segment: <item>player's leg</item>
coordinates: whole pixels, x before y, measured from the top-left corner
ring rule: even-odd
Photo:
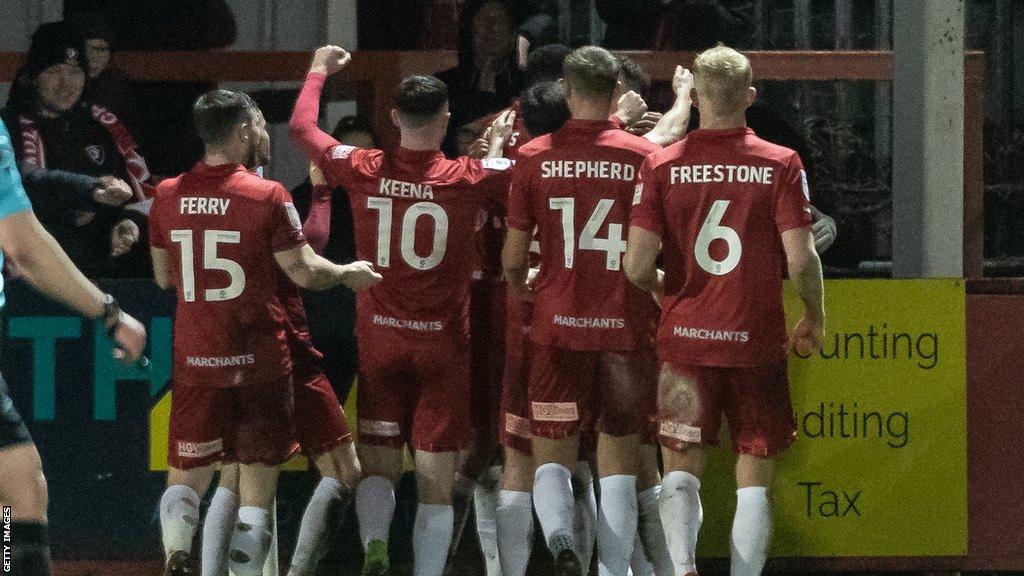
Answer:
[[[444,572],[454,531],[453,489],[461,452],[468,448],[472,438],[472,432],[465,424],[470,421],[470,389],[469,357],[465,347],[454,345],[448,348],[417,351],[413,365],[418,391],[412,427],[412,444],[415,449],[417,490],[419,500],[413,534],[414,572],[417,576],[439,576]],[[438,362],[438,358],[447,358],[447,363]]]
[[[640,471],[641,434],[648,433],[657,383],[657,359],[653,348],[622,352],[607,352],[602,354],[598,382],[600,415],[595,427],[599,431],[597,464],[601,488],[597,536],[599,557],[603,571],[614,576],[627,576],[637,536],[639,517],[637,494],[637,477]]]
[[[659,497],[659,505],[664,532],[676,574],[696,574],[696,544],[703,516],[700,494],[701,480],[706,461],[705,445],[716,445],[718,431],[721,424],[722,396],[718,372],[710,368],[672,366],[667,363],[662,366],[658,389],[659,439],[662,446],[665,472]]]
[[[228,572],[228,552],[231,537],[237,517],[239,505],[238,466],[232,463],[225,463],[220,466],[218,485],[207,509],[203,524],[201,574],[205,576],[226,576]]]
[[[478,538],[485,563],[486,576],[502,576],[497,538],[497,509],[500,504],[500,484],[502,473],[502,466],[494,465],[477,480],[474,490],[474,508]],[[453,542],[452,557],[456,550]]]
[[[364,343],[359,350],[359,378],[357,404],[359,435],[357,450],[363,473],[355,494],[356,510],[364,552],[363,576],[385,575],[389,569],[388,537],[396,505],[395,486],[403,471],[403,448],[411,434],[409,414],[415,398],[411,398],[407,367],[411,360],[410,355],[392,350],[385,344]]]
[[[576,541],[583,573],[588,573],[594,561],[597,540],[598,505],[594,472],[596,465],[597,435],[593,430],[593,422],[585,423],[580,436],[580,446],[577,461],[573,471],[573,487],[575,502],[575,521]]]
[[[6,395],[0,379],[0,505],[11,507],[11,537],[10,544],[12,573],[30,576],[50,576],[50,555],[47,530],[47,488],[39,455],[24,426]]]
[[[303,449],[320,473],[321,478],[303,514],[289,572],[290,576],[305,576],[315,573],[317,566],[327,550],[331,524],[352,501],[361,474],[361,470],[342,409],[330,384],[322,373],[316,372],[308,378],[304,376],[294,389],[297,419],[296,428]]]
[[[752,368],[736,368],[728,370],[729,392],[725,408],[734,449],[739,455],[736,472],[737,486],[737,508],[732,530],[731,547],[731,575],[736,576],[759,576],[767,559],[772,529],[772,510],[770,496],[774,467],[773,459],[787,450],[795,438],[796,428],[789,391],[787,363],[784,361],[767,366]]]
[[[170,418],[167,487],[160,500],[160,516],[162,537],[165,553],[167,574],[192,574],[192,546],[199,519],[201,497],[209,487],[218,463],[233,454],[233,436],[229,433],[237,416],[227,389],[211,383],[193,384],[174,382]]]
[[[298,452],[298,443],[289,431],[294,429],[294,404],[292,382],[290,378],[252,384],[231,390],[239,418],[235,433],[234,454],[239,464],[239,510],[229,549],[229,569],[237,576],[260,576],[273,542],[272,511],[280,466]]]
[[[534,346],[529,390],[532,442],[536,468],[533,489],[534,505],[549,549],[555,557],[554,574],[578,576],[581,572],[580,552],[574,538],[575,502],[573,486],[573,470],[576,466],[579,451],[581,419],[590,407],[594,383],[597,375],[597,360],[593,354],[546,346]]]
[[[526,360],[529,353],[529,341],[522,335],[521,328],[517,325],[507,337],[505,369],[502,385],[501,414],[499,431],[504,457],[498,506],[496,512],[497,544],[502,576],[525,576],[532,548],[534,530],[532,493],[534,470],[528,404],[529,367]]]
[[[633,558],[633,572],[652,573],[658,576],[674,576],[674,571],[661,520],[658,501],[661,490],[662,477],[659,468],[656,425],[652,421],[643,437],[640,450],[640,469],[637,482],[638,522],[638,541]],[[656,418],[656,401],[652,406],[652,417]]]

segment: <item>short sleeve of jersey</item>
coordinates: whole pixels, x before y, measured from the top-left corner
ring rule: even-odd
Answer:
[[[640,177],[635,189],[632,208],[630,212],[630,225],[645,229],[659,236],[664,234],[664,212],[662,192],[663,183],[659,181],[648,157],[643,163],[640,170]]]
[[[168,199],[163,191],[163,185],[158,185],[155,199],[149,214],[148,227],[149,242],[151,247],[168,250],[170,240],[167,233],[164,229],[163,223]]]
[[[508,200],[507,215],[508,227],[525,232],[533,232],[536,222],[532,207],[529,189],[531,179],[527,162],[520,162],[512,171]]]
[[[784,176],[777,184],[775,215],[776,226],[779,233],[798,228],[810,228],[812,221],[810,206],[809,191],[806,174],[799,156],[794,153],[789,164],[783,171]]]
[[[294,205],[290,193],[279,185],[274,191],[270,225],[271,229],[271,241],[272,249],[275,253],[289,250],[305,245],[307,241],[302,231],[302,221]]]
[[[351,188],[359,173],[359,167],[364,163],[375,153],[380,153],[374,150],[364,149],[340,143],[325,151],[318,164],[331,184],[347,188]]]
[[[14,213],[31,210],[32,206],[24,190],[19,172],[16,166],[15,156],[10,137],[4,125],[0,121],[0,220]]]
[[[489,158],[480,160],[467,158],[467,172],[472,183],[483,190],[488,201],[498,205],[506,202],[512,174],[513,162],[505,158]]]

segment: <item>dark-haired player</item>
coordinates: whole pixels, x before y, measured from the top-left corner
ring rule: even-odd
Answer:
[[[475,263],[473,238],[476,215],[487,200],[502,201],[507,185],[507,160],[446,159],[439,150],[449,120],[447,88],[432,76],[410,76],[401,81],[392,121],[401,129],[401,147],[389,153],[343,145],[316,127],[320,94],[326,77],[342,69],[352,57],[342,48],[330,46],[317,50],[290,122],[293,141],[321,168],[330,184],[344,187],[350,195],[354,218],[357,254],[375,262],[385,280],[357,299],[357,334],[359,339],[358,448],[364,474],[355,497],[362,541],[366,549],[363,574],[381,575],[388,570],[387,537],[395,506],[394,483],[402,471],[402,447],[409,442],[414,447],[419,501],[414,530],[415,573],[424,576],[439,576],[443,571],[453,533],[452,489],[461,451],[467,450],[471,439],[468,340],[469,287]],[[501,116],[491,132],[495,151],[499,156],[511,129],[512,113]]]
[[[665,269],[658,349],[664,367],[659,387],[660,436],[666,468],[662,494],[662,519],[677,575],[695,574],[695,550],[701,521],[700,478],[705,466],[705,445],[716,445],[724,412],[737,458],[737,508],[731,534],[733,576],[758,576],[765,564],[772,526],[770,491],[774,458],[788,449],[796,434],[787,378],[787,338],[782,298],[782,280],[785,265],[804,306],[804,316],[792,331],[796,344],[810,348],[819,346],[824,318],[822,271],[813,238],[807,184],[801,160],[794,151],[759,139],[746,125],[745,112],[756,96],[749,59],[729,47],[719,46],[699,54],[694,63],[696,101],[700,112],[700,128],[681,142],[647,158],[632,213],[625,265],[626,274],[635,285],[646,290],[660,288],[655,262],[661,252]]]
[[[598,467],[602,496],[599,507],[598,544],[601,569],[616,576],[627,574],[637,531],[637,485],[639,440],[653,411],[657,369],[652,340],[658,310],[649,294],[632,286],[621,272],[621,260],[625,247],[624,232],[641,162],[657,145],[618,129],[608,118],[621,69],[617,59],[606,50],[593,46],[577,49],[565,59],[566,98],[573,118],[559,130],[520,147],[509,200],[509,226],[502,260],[511,289],[527,295],[528,250],[536,226],[541,256],[540,273],[533,288],[535,301],[531,330],[533,362],[529,390],[532,442],[536,469],[533,489],[534,503],[549,547],[556,558],[555,574],[577,576],[581,571],[579,552],[573,538],[573,489],[570,475],[577,458],[581,422],[593,417],[598,434]]]
[[[287,319],[277,294],[280,271],[302,287],[320,290],[343,284],[358,290],[381,280],[369,263],[336,265],[316,255],[306,242],[289,194],[280,184],[262,179],[249,171],[265,162],[270,145],[263,116],[249,96],[219,89],[198,98],[193,110],[196,127],[205,147],[204,158],[189,172],[159,184],[150,219],[150,242],[156,283],[163,288],[175,287],[178,296],[174,335],[173,393],[171,409],[168,486],[160,502],[161,527],[167,560],[166,574],[180,576],[193,573],[191,550],[199,512],[199,495],[206,491],[218,462],[239,464],[239,511],[231,538],[230,569],[239,576],[260,575],[270,545],[269,508],[276,488],[278,466],[297,450],[292,431],[293,401]]]

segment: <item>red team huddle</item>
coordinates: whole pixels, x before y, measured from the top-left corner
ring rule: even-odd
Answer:
[[[384,575],[389,569],[387,543],[405,446],[415,453],[418,505],[413,534],[414,574],[439,576],[450,569],[449,551],[461,524],[459,475],[469,472],[466,452],[487,450],[474,441],[473,420],[496,427],[505,450],[501,488],[490,515],[477,497],[478,526],[494,526],[487,573],[520,576],[527,572],[535,513],[558,575],[587,575],[595,554],[600,574],[696,575],[695,548],[702,515],[699,493],[705,445],[714,445],[724,412],[737,455],[738,504],[732,535],[732,575],[761,573],[770,541],[772,461],[796,438],[786,373],[787,335],[782,309],[782,280],[787,271],[806,308],[793,336],[799,346],[816,345],[824,319],[820,262],[814,248],[806,176],[795,152],[760,140],[745,125],[744,112],[755,96],[748,60],[722,45],[697,56],[692,77],[680,68],[674,82],[678,102],[645,139],[622,130],[620,61],[601,47],[585,47],[557,57],[557,69],[534,79],[514,108],[497,116],[466,158],[446,159],[439,149],[448,126],[447,88],[431,75],[403,79],[391,119],[401,131],[401,147],[393,151],[360,149],[338,142],[317,128],[320,96],[326,77],[342,69],[352,57],[337,46],[318,49],[291,119],[291,138],[332,184],[351,196],[358,262],[341,266],[321,258],[306,244],[299,216],[284,188],[251,172],[266,162],[268,139],[262,115],[248,96],[216,90],[197,101],[194,116],[207,153],[191,172],[161,184],[149,219],[156,282],[178,290],[168,486],[160,504],[168,575],[195,574],[192,542],[199,526],[200,500],[219,469],[220,483],[203,525],[202,574],[260,575],[271,544],[271,512],[279,466],[302,447],[323,477],[305,512],[289,575],[313,574],[325,550],[333,511],[354,502],[365,553],[363,575]],[[356,332],[359,340],[358,446],[354,446],[309,336],[298,288],[326,289],[342,283],[358,291]],[[471,397],[470,297],[474,271],[504,269],[508,292],[505,346],[505,366],[500,415],[480,417]],[[505,237],[499,265],[496,250],[481,264],[477,242],[482,212]],[[701,113],[700,129],[683,138],[692,96]],[[665,475],[661,478],[654,446],[661,444]],[[596,465],[600,499],[590,469]]]

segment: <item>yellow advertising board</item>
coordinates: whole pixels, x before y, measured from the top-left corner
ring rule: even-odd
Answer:
[[[798,429],[798,440],[778,464],[773,494],[775,520],[773,556],[819,557],[840,556],[957,556],[967,554],[967,533],[965,290],[962,280],[839,280],[826,282],[827,327],[821,349],[804,359],[792,355],[789,366],[793,403]],[[703,556],[728,557],[729,532],[735,507],[734,460],[725,434],[721,447],[715,450],[702,485],[704,520],[699,553]],[[801,309],[798,296],[787,285],[786,306],[789,325],[793,326]]]

